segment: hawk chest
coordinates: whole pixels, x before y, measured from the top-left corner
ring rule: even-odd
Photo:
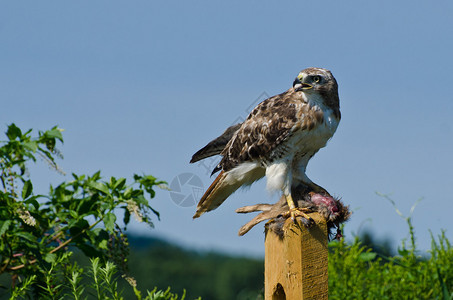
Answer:
[[[339,121],[335,116],[333,110],[327,107],[321,106],[314,106],[310,111],[300,115],[293,130],[286,141],[278,148],[274,154],[275,159],[286,157],[290,160],[297,161],[308,161],[319,149],[324,147],[329,139],[332,137],[335,132],[338,125]]]

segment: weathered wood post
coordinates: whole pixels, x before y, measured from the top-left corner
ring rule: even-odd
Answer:
[[[315,221],[315,225],[309,228],[306,228],[300,224],[295,224],[290,218],[283,222],[283,236],[281,236],[269,228],[269,224],[266,224],[265,249],[265,300],[284,300],[328,299],[328,250],[327,246],[328,238],[326,220],[317,213],[312,213],[308,215]]]

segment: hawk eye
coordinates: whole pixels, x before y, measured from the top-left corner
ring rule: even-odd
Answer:
[[[321,81],[321,77],[319,76],[313,76],[312,80],[313,78],[313,82],[317,83]]]

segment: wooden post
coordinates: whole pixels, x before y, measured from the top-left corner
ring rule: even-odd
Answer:
[[[327,227],[324,219],[317,213],[312,213],[308,215],[314,220],[316,224],[308,229],[299,224],[294,224],[291,219],[287,219],[283,226],[283,237],[280,236],[266,226],[265,249],[265,300],[296,300],[319,299],[328,299],[328,269]]]

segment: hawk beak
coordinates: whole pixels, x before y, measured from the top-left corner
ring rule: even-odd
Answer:
[[[313,88],[313,86],[307,83],[303,83],[297,76],[293,83],[293,87],[295,91],[300,91],[309,89]]]
[[[293,88],[296,89],[302,85],[302,83],[298,77],[297,76],[293,83]],[[298,87],[295,86],[298,85]]]

